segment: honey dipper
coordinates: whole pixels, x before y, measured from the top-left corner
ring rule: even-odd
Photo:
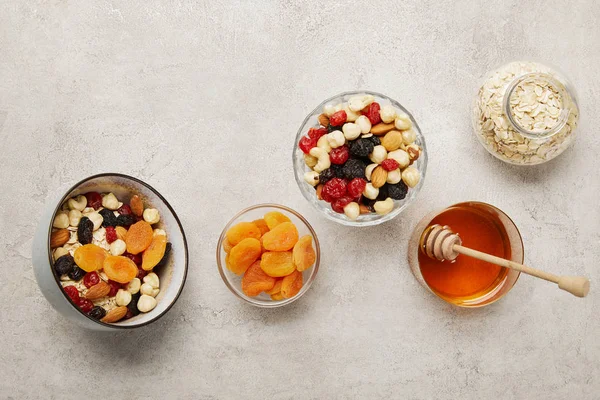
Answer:
[[[438,224],[434,224],[425,229],[420,239],[420,248],[422,252],[432,259],[453,261],[461,254],[494,264],[515,270],[558,284],[558,287],[578,297],[586,297],[590,288],[590,282],[588,278],[580,276],[560,276],[539,270],[508,260],[475,250],[462,246],[462,241],[459,235],[451,230],[449,226],[443,226]]]

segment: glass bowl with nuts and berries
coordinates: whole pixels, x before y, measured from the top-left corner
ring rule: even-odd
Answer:
[[[472,119],[474,131],[481,144],[493,155],[503,161],[517,165],[532,165],[544,163],[558,156],[573,143],[579,120],[579,111],[575,91],[565,76],[555,69],[536,62],[518,61],[504,65],[489,73],[479,89],[474,101]]]
[[[316,233],[304,217],[290,208],[275,204],[259,204],[243,210],[233,217],[224,228],[217,245],[216,255],[219,272],[224,282],[231,292],[239,298],[255,306],[266,308],[280,307],[292,303],[306,293],[315,279],[319,268],[320,260],[320,247]]]
[[[304,120],[296,136],[292,157],[297,184],[305,198],[329,219],[348,226],[373,226],[390,220],[397,216],[415,199],[423,184],[427,165],[427,152],[424,138],[418,125],[411,114],[397,101],[378,93],[366,91],[342,93],[326,100],[314,109]]]
[[[153,322],[169,310],[179,296],[187,276],[187,246],[183,230],[175,213],[167,202],[156,190],[136,178],[114,173],[96,175],[85,179],[70,188],[55,202],[48,204],[37,231],[33,245],[33,260],[35,276],[44,295],[55,308],[73,322],[93,330],[109,330],[138,327]]]

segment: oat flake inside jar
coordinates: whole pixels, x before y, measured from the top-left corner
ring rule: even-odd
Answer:
[[[480,141],[489,152],[503,161],[520,165],[530,165],[543,163],[552,159],[560,154],[570,146],[574,139],[579,117],[579,113],[575,93],[565,77],[549,67],[533,62],[511,62],[488,74],[487,78],[479,90],[475,100],[473,119],[473,124],[476,135]]]

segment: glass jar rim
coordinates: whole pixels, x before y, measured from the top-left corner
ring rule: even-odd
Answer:
[[[504,108],[504,112],[508,121],[513,129],[526,138],[533,140],[547,139],[553,136],[562,130],[567,122],[571,111],[569,107],[563,106],[558,121],[552,128],[540,131],[526,129],[517,122],[513,113],[510,101],[515,90],[525,81],[532,78],[541,78],[546,80],[551,86],[557,90],[564,104],[570,97],[564,84],[550,74],[543,72],[532,72],[517,76],[509,85],[505,93],[503,104]]]

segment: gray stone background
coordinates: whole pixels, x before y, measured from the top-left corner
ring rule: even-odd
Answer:
[[[0,398],[86,399],[90,398],[275,399],[390,399],[600,399],[600,322],[598,316],[599,244],[600,136],[595,125],[600,104],[600,4],[592,0],[338,2],[298,1],[10,1],[0,1],[0,260],[0,349]],[[38,290],[31,267],[31,239],[45,201],[62,186],[97,172],[124,172],[142,178],[163,193],[180,215],[189,239],[191,262],[187,285],[176,306],[159,322],[132,332],[97,334],[72,326],[51,308]],[[397,99],[413,112],[426,136],[430,159],[426,182],[417,202],[393,222],[375,228],[349,229],[325,220],[302,198],[293,178],[290,159],[293,137],[304,116],[324,98],[351,89],[373,89]],[[426,212],[464,200],[487,201],[505,210],[519,225],[526,244],[526,263],[555,273],[584,274],[594,280],[590,297],[579,300],[546,283],[524,275],[506,299],[481,310],[462,310],[439,301],[417,284],[406,263],[406,243],[413,226]],[[560,66],[578,90],[582,119],[576,144],[556,160],[539,167],[513,168],[493,158],[477,143],[470,126],[470,103],[484,72],[515,59],[532,59]],[[284,309],[262,310],[241,303],[228,291],[217,272],[214,254],[217,238],[226,221],[241,208],[261,202],[279,202],[301,211],[316,228],[323,246],[323,264],[316,282],[304,298]]]

